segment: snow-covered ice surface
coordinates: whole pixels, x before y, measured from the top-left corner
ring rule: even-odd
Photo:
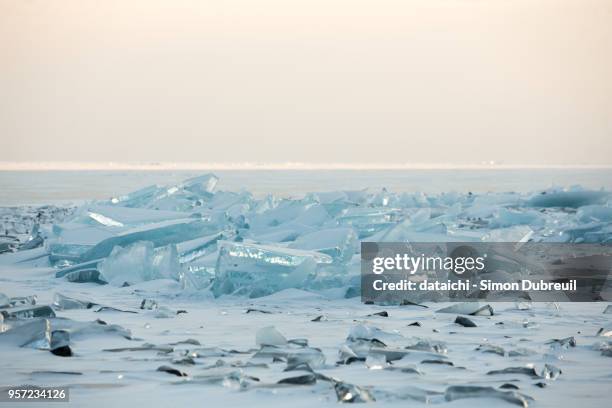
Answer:
[[[458,194],[424,194],[353,191],[309,194],[296,201],[270,195],[255,199],[249,193],[217,192],[215,176],[205,176],[167,186],[147,188],[106,201],[87,203],[76,209],[49,207],[4,209],[2,213],[3,252],[0,256],[0,376],[2,385],[69,386],[71,403],[78,406],[188,405],[225,406],[335,406],[340,402],[370,402],[385,406],[432,405],[443,407],[475,406],[608,407],[612,380],[612,308],[608,302],[576,303],[492,303],[493,315],[469,315],[470,310],[438,311],[458,303],[426,303],[422,306],[379,306],[360,303],[358,241],[442,241],[456,239],[481,241],[610,242],[612,221],[610,194],[599,189],[552,189],[530,193]],[[464,327],[467,318],[477,327]]]

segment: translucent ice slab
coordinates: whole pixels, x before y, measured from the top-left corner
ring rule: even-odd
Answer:
[[[385,208],[366,208],[360,207],[358,208],[350,208],[344,211],[337,219],[338,223],[343,226],[349,226],[353,228],[357,231],[359,238],[365,238],[377,232],[385,229],[397,223],[401,218],[401,213],[397,210]]]
[[[114,226],[135,226],[149,223],[153,223],[172,220],[188,218],[191,214],[182,212],[157,210],[101,205],[94,205],[86,206],[88,217],[103,225]]]
[[[105,239],[97,244],[81,256],[80,262],[84,262],[107,257],[116,246],[124,247],[139,241],[147,241],[152,243],[154,247],[177,243],[194,239],[214,233],[219,227],[207,221],[200,220],[186,219],[146,225],[145,227],[134,229],[113,237]]]
[[[149,202],[154,199],[156,195],[161,194],[164,190],[163,186],[156,185],[152,185],[130,193],[126,195],[111,198],[110,202],[115,205],[123,206],[128,207],[144,207]]]
[[[358,247],[358,236],[352,228],[334,228],[332,229],[326,229],[302,235],[289,245],[290,248],[306,250],[311,250],[326,254],[332,257],[334,262],[343,264],[348,262],[356,252]]]
[[[211,173],[191,178],[182,183],[181,187],[187,190],[200,195],[211,194],[214,190],[219,180],[217,176]]]
[[[308,280],[315,276],[319,265],[331,264],[333,260],[331,256],[313,251],[308,251],[242,242],[234,242],[220,241],[219,246],[219,254],[216,267],[214,283],[212,289],[216,297],[225,294],[239,294],[257,297],[269,294],[285,288],[304,286]]]
[[[158,248],[154,248],[153,243],[142,241],[130,245],[124,248],[118,246],[113,249],[109,256],[98,265],[98,269],[100,273],[100,279],[114,286],[121,286],[126,283],[130,284],[155,279],[166,278],[179,279],[181,268],[179,262],[178,253],[175,245],[170,245]]]

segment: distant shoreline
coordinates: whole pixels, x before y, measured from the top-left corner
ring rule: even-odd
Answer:
[[[536,169],[550,170],[559,169],[568,170],[572,169],[583,170],[612,169],[612,165],[555,165],[511,164],[484,163],[480,164],[449,164],[371,163],[300,163],[296,162],[278,163],[253,163],[249,162],[237,163],[197,163],[189,162],[181,163],[167,162],[153,163],[109,162],[0,162],[0,171],[110,171],[114,170],[129,171],[166,171],[170,170],[185,171],[191,170],[206,171],[222,170],[226,171],[237,170],[369,170],[513,170]]]

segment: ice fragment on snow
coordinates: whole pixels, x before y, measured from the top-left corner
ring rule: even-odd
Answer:
[[[55,317],[55,313],[51,307],[46,305],[39,306],[25,306],[10,308],[0,309],[0,313],[4,316],[5,320],[24,319],[30,319],[42,317]]]
[[[37,296],[35,295],[30,295],[26,296],[22,296],[12,297],[10,299],[10,306],[12,307],[19,306],[32,305],[36,305],[37,303]]]
[[[389,315],[387,311],[380,311],[382,312],[378,312],[367,315],[369,317],[377,316],[384,317],[389,317]]]
[[[355,361],[365,361],[366,357],[362,357],[358,356],[356,352],[347,344],[344,344],[340,346],[338,354],[339,359],[338,364],[350,364]]]
[[[316,383],[316,375],[314,374],[307,374],[303,375],[294,377],[290,377],[282,379],[277,382],[278,384],[301,385],[311,385]]]
[[[68,331],[64,330],[53,330],[51,334],[50,349],[51,353],[55,355],[65,357],[69,357],[73,355],[73,353],[70,347],[70,335]]]
[[[387,365],[387,360],[384,354],[371,354],[366,357],[365,365],[371,370],[377,370],[385,368]]]
[[[447,313],[477,316],[493,316],[494,314],[493,308],[489,304],[484,305],[474,302],[465,302],[463,303],[455,304],[438,310],[435,312],[440,313]]]
[[[448,352],[447,344],[441,341],[422,338],[417,338],[416,342],[412,344],[405,347],[406,349],[413,350],[417,350],[430,352],[434,353],[445,354]]]
[[[176,375],[174,376],[185,377],[189,375],[186,373],[172,367],[164,365],[158,367],[156,371],[165,372],[169,374]]]
[[[467,398],[496,398],[527,408],[528,404],[526,397],[514,391],[501,391],[497,390],[492,387],[474,386],[451,386],[446,389],[445,398],[448,401],[452,401]]]
[[[155,318],[172,318],[176,316],[177,314],[175,311],[166,307],[163,306],[156,309]]]
[[[536,351],[525,348],[518,348],[508,352],[508,356],[510,357],[527,356],[534,355],[538,353]]]
[[[51,340],[51,327],[48,319],[38,319],[11,328],[10,330],[0,333],[0,346],[6,345],[18,347],[28,347],[42,349],[49,349]]]
[[[137,242],[124,248],[120,247],[115,247],[107,258],[102,261],[98,267],[101,279],[115,286],[122,286],[125,282],[132,284],[139,282],[163,278],[170,278],[178,280],[179,274],[181,268],[179,263],[177,250],[175,245],[170,245],[159,248],[154,248],[153,243],[148,242]]]
[[[374,402],[375,400],[374,396],[367,390],[356,385],[346,383],[342,382],[336,382],[334,386],[338,401],[342,403],[355,403]]]
[[[442,365],[455,366],[453,365],[455,364],[450,361],[438,359],[425,359],[427,360],[423,360],[419,363],[424,364],[431,364]]]
[[[269,294],[286,288],[303,286],[309,278],[315,275],[318,265],[332,264],[331,256],[316,252],[284,248],[276,246],[263,245],[241,242],[235,242],[219,241],[219,252],[215,274],[215,280],[212,287],[213,293],[217,296],[224,294],[246,294],[253,298]]]
[[[540,376],[533,367],[509,367],[504,369],[498,370],[492,370],[486,373],[488,375],[494,375],[515,374],[519,374],[526,375],[533,378],[540,378]]]
[[[347,340],[351,341],[360,340],[382,340],[386,338],[395,339],[401,338],[401,335],[396,333],[386,332],[382,330],[377,327],[368,325],[356,325],[350,329]]]
[[[574,337],[570,335],[570,337],[559,339],[553,339],[549,340],[546,344],[551,344],[552,346],[556,346],[564,348],[575,347],[576,347],[576,341]]]
[[[0,293],[0,308],[6,307],[10,306],[10,301],[9,297],[2,293]]]
[[[373,346],[375,347],[370,347],[368,352],[371,354],[380,354],[385,356],[387,362],[391,362],[395,361],[400,360],[410,353],[406,350],[398,349],[394,349],[379,347]]]
[[[100,323],[102,321],[86,322],[81,322],[68,319],[63,319],[53,319],[51,323],[54,331],[60,330],[64,330],[70,333],[70,338],[76,340],[93,336],[116,336],[124,339],[131,340],[132,338],[130,330],[126,329],[120,325]]]
[[[460,325],[464,327],[477,327],[477,325],[471,320],[463,316],[457,316],[455,320],[455,323]]]
[[[88,309],[94,306],[95,303],[88,301],[80,300],[63,295],[60,293],[55,293],[54,298],[53,307],[57,310],[83,309]]]
[[[505,351],[502,347],[490,344],[481,344],[474,350],[479,351],[480,351],[484,353],[489,353],[496,354],[501,356],[505,356]]]
[[[308,347],[303,347],[297,348],[290,345],[283,347],[285,346],[262,345],[260,350],[253,355],[254,360],[262,358],[288,362],[287,363],[287,368],[292,369],[300,365],[305,364],[316,369],[325,365],[325,357],[319,349]]]
[[[269,345],[276,346],[283,345],[287,345],[287,340],[275,327],[271,326],[267,326],[258,330],[256,333],[256,343],[258,346]]]
[[[140,309],[145,310],[154,310],[158,308],[158,306],[157,302],[151,299],[144,299],[141,301],[140,308]]]
[[[547,379],[555,380],[562,372],[559,368],[553,365],[549,364],[545,364],[541,371],[540,372],[540,377]]]
[[[146,343],[139,347],[128,347],[108,349],[104,349],[101,351],[110,352],[115,352],[136,351],[157,351],[165,354],[170,353],[174,350],[172,347],[155,346],[155,345]]]
[[[106,284],[107,282],[103,281],[99,271],[95,269],[83,269],[67,273],[63,276],[70,282],[77,283],[87,283]]]

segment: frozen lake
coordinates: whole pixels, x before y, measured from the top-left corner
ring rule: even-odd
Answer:
[[[567,187],[577,185],[593,189],[612,189],[612,169],[572,169],[507,169],[493,170],[489,169],[417,170],[231,170],[213,171],[221,178],[217,189],[233,191],[248,189],[257,197],[271,193],[283,196],[299,196],[312,191],[353,190],[368,188],[375,190],[385,187],[393,192],[416,192],[435,193],[455,191],[460,192],[503,192],[507,191],[528,192],[555,186]],[[112,196],[124,194],[152,184],[172,184],[193,176],[205,173],[207,171],[162,171],[0,171],[0,206],[56,204],[95,199],[106,199]]]
[[[202,171],[98,171],[0,172],[1,205],[41,204],[109,198],[155,183],[166,185],[147,196],[137,194],[111,205],[88,203],[72,214],[68,208],[2,208],[0,223],[6,252],[0,255],[0,356],[0,386],[28,384],[69,388],[71,402],[80,407],[133,406],[144,399],[152,407],[191,405],[205,397],[207,406],[239,407],[244,406],[337,407],[340,402],[376,401],[386,407],[536,407],[609,407],[611,339],[609,301],[573,303],[531,302],[492,303],[487,314],[464,308],[481,306],[475,303],[448,311],[439,310],[452,304],[425,302],[421,305],[364,305],[358,296],[360,267],[358,239],[414,242],[423,237],[441,242],[461,236],[479,241],[518,240],[526,236],[556,242],[608,242],[610,227],[610,194],[580,189],[535,195],[524,192],[579,184],[589,189],[611,188],[611,170],[558,170],[267,171],[218,171],[220,190],[251,190],[257,198],[269,193],[297,197],[309,191],[372,189],[387,187],[390,191],[434,193],[423,200],[420,194],[322,194],[302,200],[257,200],[248,195],[205,190],[211,180],[205,177],[167,189]],[[200,210],[210,211],[210,221],[202,219]],[[478,194],[486,192],[519,191],[513,194]],[[449,190],[461,193],[435,195]],[[264,255],[245,258],[243,253]]]

